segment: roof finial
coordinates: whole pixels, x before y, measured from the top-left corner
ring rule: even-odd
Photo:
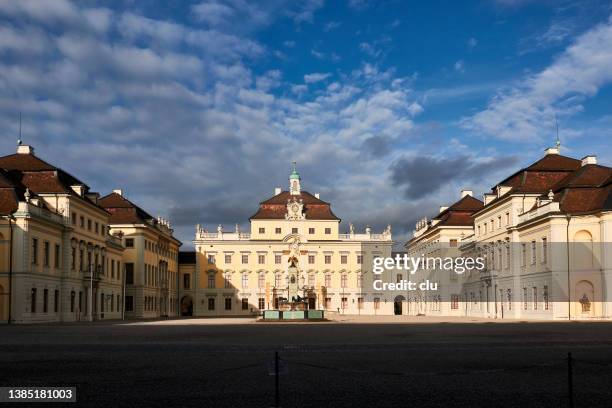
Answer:
[[[21,112],[19,112],[19,138],[17,142],[19,147],[20,146],[22,145],[22,137],[21,139],[22,131],[22,123]]]
[[[296,163],[297,165],[296,161],[292,161],[292,171],[295,172],[296,172]]]
[[[561,144],[559,137],[559,130],[557,118],[555,113],[555,117],[556,133],[556,147],[559,151]]]

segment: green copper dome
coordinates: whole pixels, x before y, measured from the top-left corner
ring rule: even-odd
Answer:
[[[293,169],[290,175],[289,179],[298,179],[299,181],[300,177],[299,174],[296,169],[295,162],[293,162]]]

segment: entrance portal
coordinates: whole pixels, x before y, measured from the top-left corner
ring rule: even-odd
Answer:
[[[405,300],[404,296],[400,295],[399,295],[395,298],[394,303],[394,314],[397,315],[402,315],[403,313],[403,303]]]
[[[189,296],[184,296],[181,300],[181,316],[192,316],[193,314],[193,302],[191,297]]]

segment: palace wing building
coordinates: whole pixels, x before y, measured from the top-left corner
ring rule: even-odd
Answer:
[[[125,248],[123,255],[123,262],[125,273],[125,318],[153,318],[173,316],[179,315],[178,296],[178,255],[181,242],[173,236],[173,231],[169,222],[161,217],[155,218],[143,209],[126,198],[120,188],[99,200],[99,204],[110,213],[109,226],[111,234],[122,237]]]
[[[121,269],[123,246],[120,238],[108,234],[109,214],[98,203],[98,194],[90,191],[89,186],[63,170],[44,161],[35,155],[33,147],[19,144],[16,154],[0,157],[0,306],[0,317],[3,322],[31,323],[40,322],[120,318],[122,307],[122,276]]]
[[[340,220],[333,212],[329,203],[322,200],[318,194],[312,194],[301,189],[301,179],[295,167],[289,177],[289,190],[283,191],[277,187],[274,196],[260,203],[258,210],[250,219],[250,231],[240,231],[238,226],[230,232],[219,226],[216,232],[209,232],[197,225],[194,243],[195,255],[184,255],[185,263],[181,263],[181,313],[205,316],[256,314],[263,310],[276,308],[280,299],[287,295],[289,255],[298,253],[299,283],[301,296],[308,301],[309,308],[352,314],[392,313],[392,301],[387,301],[384,293],[377,293],[372,288],[372,258],[377,257],[390,257],[393,244],[390,227],[380,234],[374,234],[368,226],[363,234],[355,232],[351,224],[348,233],[340,233]]]
[[[612,168],[597,164],[596,156],[587,156],[580,160],[560,155],[558,147],[546,149],[544,157],[504,179],[484,195],[484,205],[472,214],[473,225],[466,224],[458,243],[459,251],[456,255],[467,257],[483,257],[486,267],[482,270],[472,270],[456,278],[458,282],[449,282],[450,292],[442,299],[444,314],[497,318],[528,319],[612,319]],[[406,245],[410,252],[444,241],[435,237],[430,242],[426,240],[427,234],[418,234]],[[431,310],[431,304],[418,305],[427,314],[440,314]],[[435,223],[429,223],[426,230],[435,230]],[[417,224],[417,231],[425,227]]]

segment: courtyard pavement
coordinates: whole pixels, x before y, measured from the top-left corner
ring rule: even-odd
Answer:
[[[568,372],[567,353],[572,351],[575,407],[611,407],[612,400],[612,322],[523,322],[394,316],[339,316],[336,321],[317,323],[262,323],[250,318],[190,319],[135,322],[106,322],[17,326],[0,326],[0,386],[77,386],[77,403],[65,406],[118,407],[274,407],[275,376],[271,376],[275,352],[279,352],[281,373],[279,377],[280,401],[283,407],[561,407],[568,406]]]

